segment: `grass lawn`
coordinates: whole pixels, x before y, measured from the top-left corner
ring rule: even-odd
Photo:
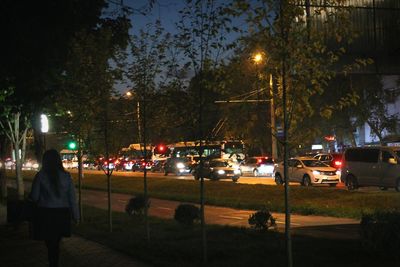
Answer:
[[[201,232],[199,226],[189,227],[184,227],[172,220],[165,220],[154,218],[149,219],[151,242],[146,244],[144,225],[141,219],[131,217],[123,213],[113,213],[113,233],[108,232],[107,211],[97,209],[90,207],[85,207],[85,222],[75,227],[74,231],[81,236],[98,242],[130,255],[137,259],[155,266],[201,266]],[[227,266],[231,267],[240,266],[286,266],[285,259],[285,248],[284,235],[276,232],[261,232],[250,229],[221,226],[207,226],[208,262],[206,266]],[[293,256],[294,266],[353,266],[400,266],[395,260],[363,249],[358,240],[329,240],[298,236],[293,236]]]
[[[400,210],[400,193],[391,190],[384,192],[375,191],[371,192],[361,191],[350,192],[346,190],[341,190],[323,187],[314,187],[308,188],[296,186],[290,188],[290,200],[292,212],[297,214],[312,215],[323,215],[339,217],[360,218],[363,213],[369,213],[377,210],[381,211],[386,210]],[[284,212],[284,188],[273,185],[256,185],[238,184],[227,182],[221,182],[205,181],[206,204],[246,209],[258,209],[262,207],[267,207],[270,211],[279,212]],[[166,178],[156,178],[148,177],[148,191],[150,196],[156,198],[199,203],[199,182]],[[143,192],[143,179],[136,177],[112,176],[112,184],[113,192],[132,194],[139,194]],[[98,174],[85,174],[83,181],[83,187],[88,189],[105,190],[107,186],[106,176]],[[32,179],[34,172],[24,172],[24,176],[26,180]],[[14,173],[8,172],[9,177],[13,177]],[[76,183],[77,174],[73,174]]]

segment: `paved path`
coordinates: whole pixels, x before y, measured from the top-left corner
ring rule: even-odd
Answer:
[[[42,267],[47,266],[47,251],[44,242],[30,240],[28,236],[28,226],[26,223],[15,229],[11,226],[5,225],[6,217],[6,210],[4,206],[0,204],[0,256],[1,266],[8,267]],[[149,265],[138,262],[126,255],[97,243],[75,236],[69,238],[64,238],[61,244],[60,267],[144,267]]]
[[[355,239],[359,238],[358,231],[359,220],[322,216],[313,216],[291,215],[291,224],[294,233],[310,235],[310,236],[331,238],[350,239]],[[254,210],[241,210],[207,205],[205,209],[206,224],[218,224],[243,227],[248,227],[248,221],[249,215],[255,212]],[[149,215],[164,218],[173,219],[175,208],[182,202],[156,199],[151,199],[151,203],[149,211]],[[107,209],[107,193],[102,191],[87,190],[83,190],[82,197],[84,204],[98,208]],[[126,204],[132,196],[126,194],[112,193],[112,209],[116,211],[124,212]],[[283,231],[285,224],[285,216],[281,213],[272,213],[277,220],[278,230]]]

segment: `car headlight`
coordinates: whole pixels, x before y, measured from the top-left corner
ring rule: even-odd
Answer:
[[[315,175],[319,175],[322,173],[319,171],[315,170],[311,172]]]
[[[217,173],[221,175],[225,174],[225,171],[223,170],[218,170]]]
[[[336,173],[336,175],[341,176],[341,170],[337,170]]]
[[[234,174],[240,174],[241,173],[240,169],[235,169],[234,172]]]
[[[186,167],[185,166],[182,162],[180,162],[176,164],[176,166],[178,169],[182,169]]]

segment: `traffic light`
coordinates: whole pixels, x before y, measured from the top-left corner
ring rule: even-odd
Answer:
[[[67,145],[68,149],[73,150],[75,150],[77,147],[77,143],[74,141],[69,141]]]

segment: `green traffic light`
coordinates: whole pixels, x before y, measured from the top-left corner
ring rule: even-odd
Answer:
[[[72,141],[68,143],[68,148],[72,150],[76,149],[77,145],[76,142]]]

